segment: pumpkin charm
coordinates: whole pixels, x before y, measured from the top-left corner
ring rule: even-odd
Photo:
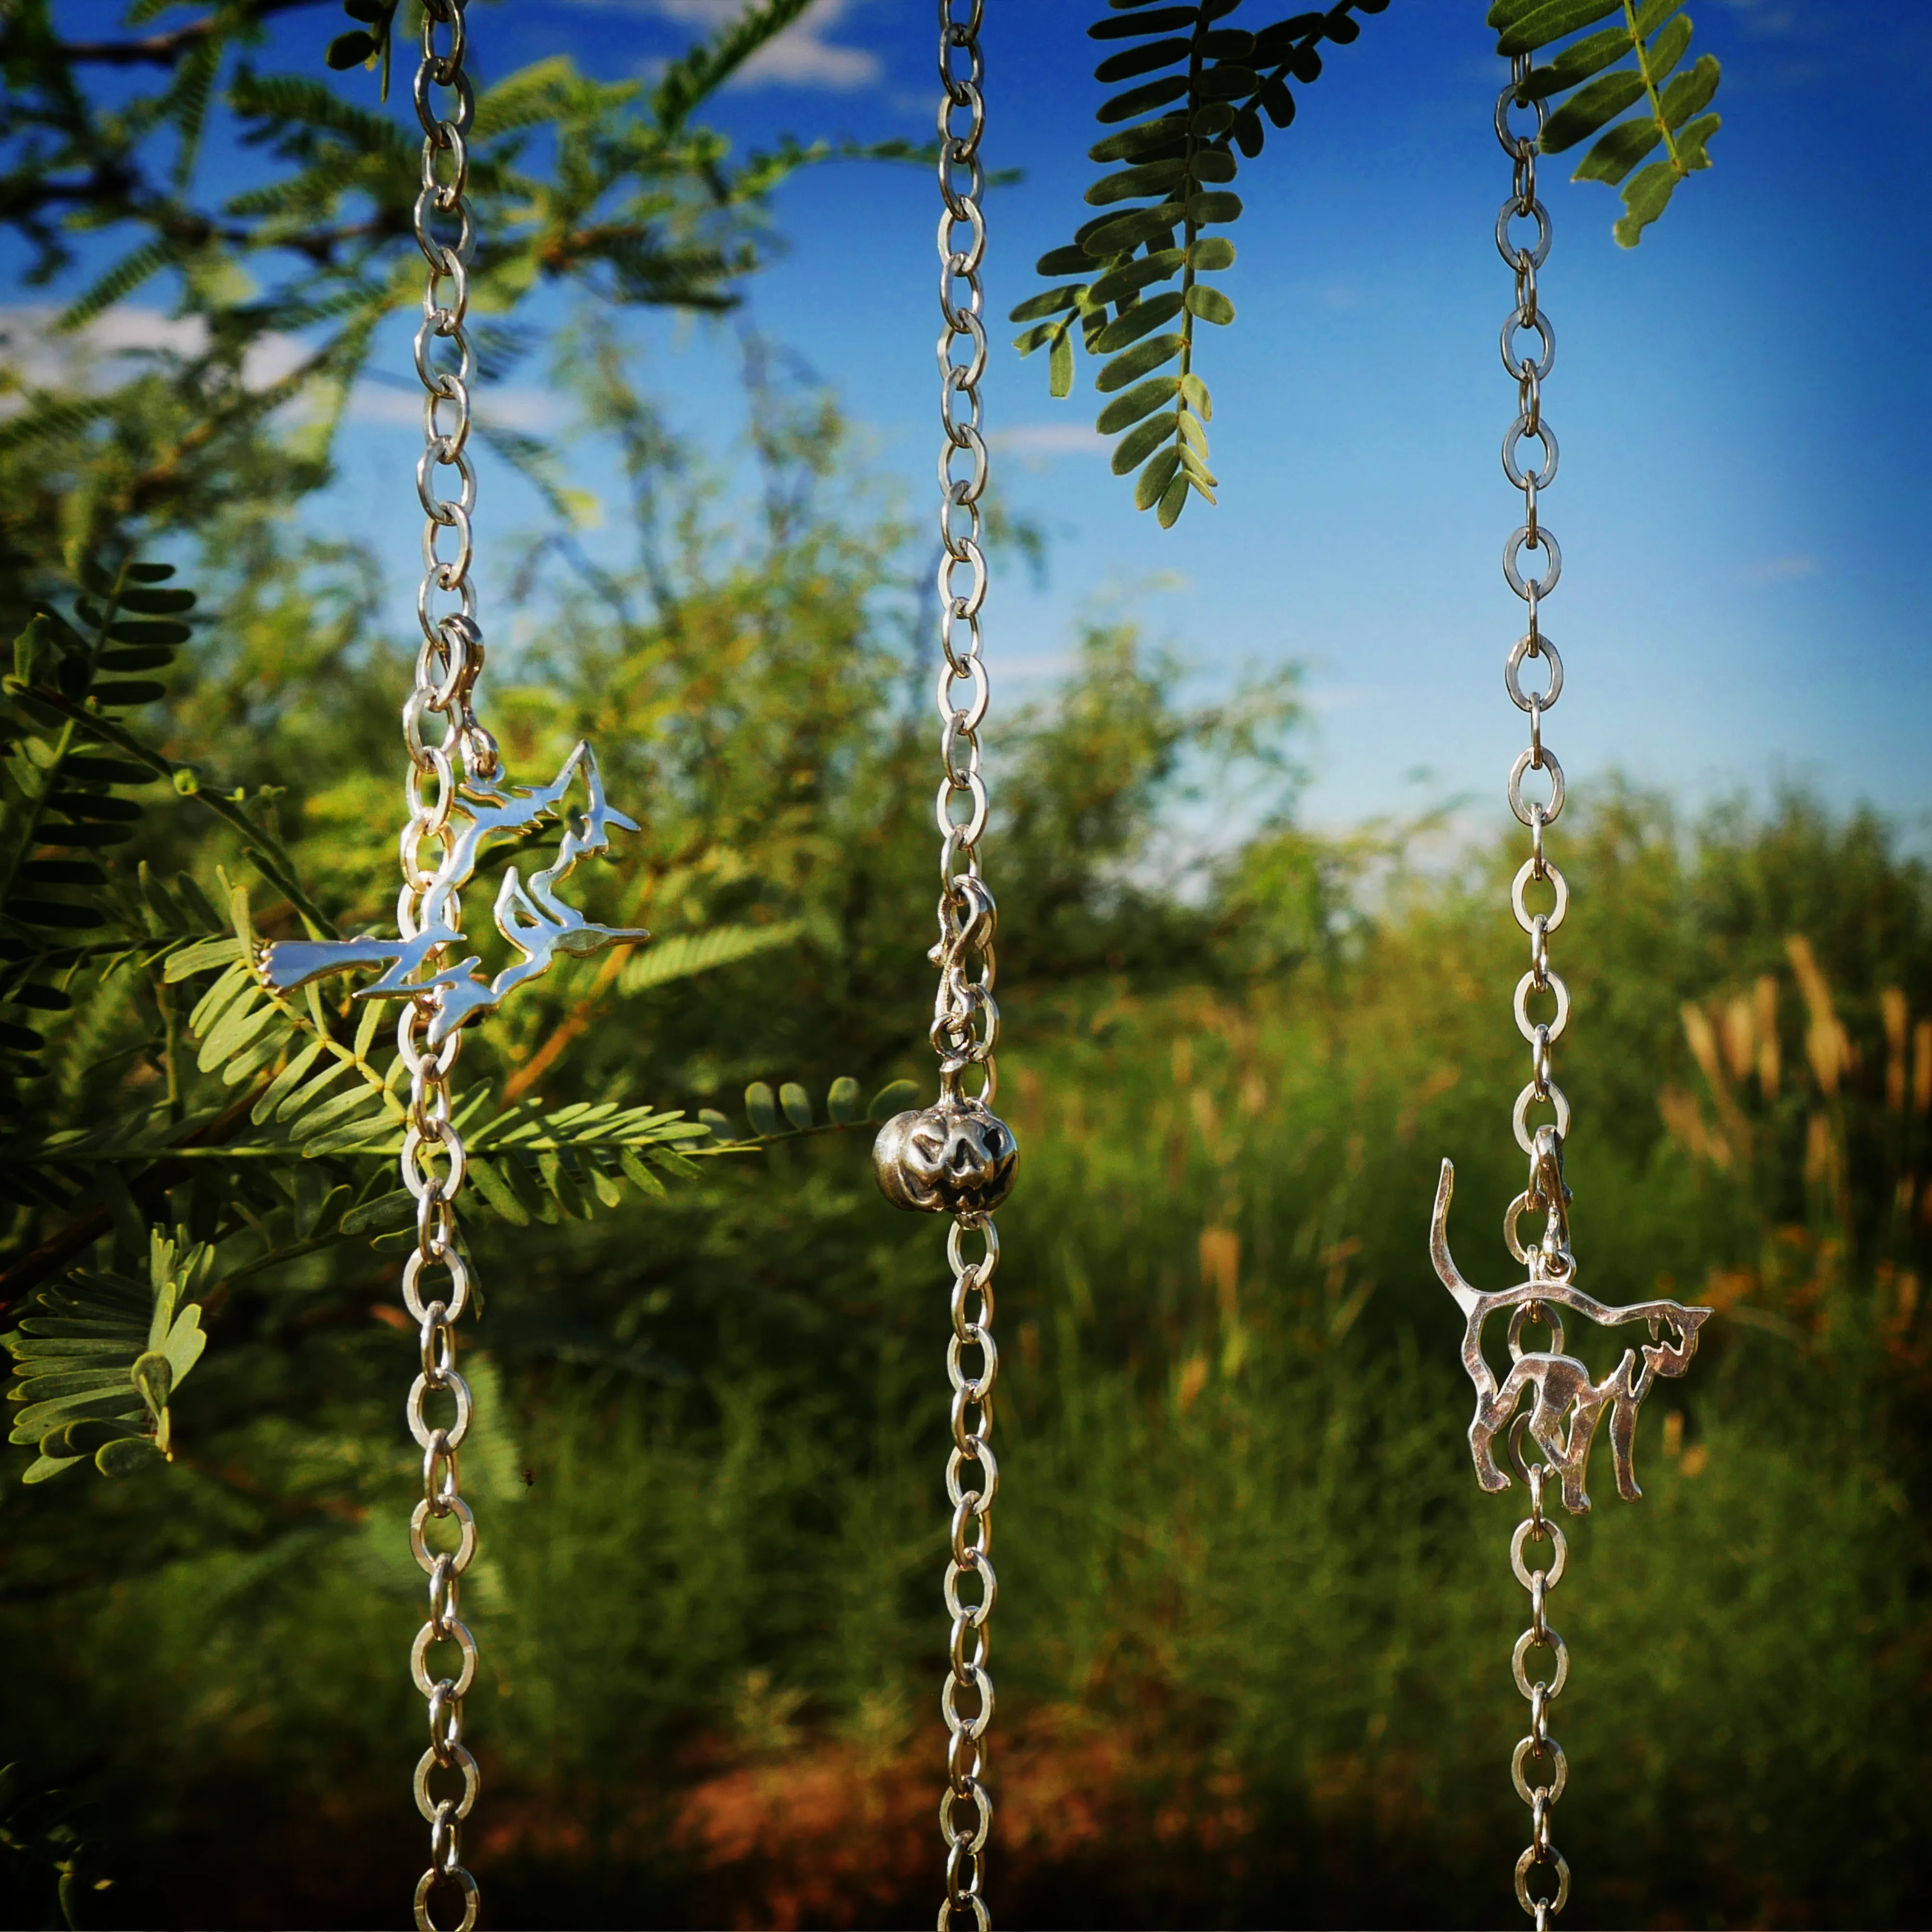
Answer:
[[[932,1107],[902,1112],[885,1122],[875,1141],[873,1164],[882,1191],[893,1204],[908,1211],[976,1215],[990,1213],[1005,1199],[1015,1179],[1018,1150],[1011,1129],[983,1106],[968,1100],[944,1098]]]

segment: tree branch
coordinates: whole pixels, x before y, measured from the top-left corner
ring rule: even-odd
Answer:
[[[590,991],[551,1032],[533,1056],[509,1076],[504,1089],[502,1103],[507,1108],[527,1092],[588,1025],[610,987],[631,956],[634,946],[629,943],[621,943],[611,949]]]
[[[86,63],[124,67],[148,64],[172,67],[217,29],[217,22],[212,15],[165,32],[133,39],[55,44],[52,55],[71,64]],[[304,5],[318,4],[318,0],[257,0],[253,14],[257,20]]]
[[[22,1294],[57,1272],[107,1232],[111,1224],[110,1210],[104,1204],[91,1210],[0,1274],[0,1312],[4,1312]],[[193,1177],[192,1164],[176,1158],[158,1162],[130,1184],[136,1202],[146,1211],[152,1211],[167,1191]],[[247,1118],[267,1083],[254,1082],[219,1116],[187,1137],[183,1145],[218,1145],[235,1133]]]

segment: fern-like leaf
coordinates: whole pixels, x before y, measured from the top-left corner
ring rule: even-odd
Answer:
[[[1051,394],[1072,394],[1076,346],[1104,359],[1096,385],[1104,394],[1120,391],[1097,418],[1102,434],[1118,437],[1112,463],[1116,474],[1135,477],[1135,502],[1171,526],[1192,494],[1215,501],[1206,430],[1212,399],[1196,367],[1200,323],[1225,327],[1235,318],[1232,301],[1204,278],[1232,266],[1236,251],[1225,236],[1203,232],[1236,221],[1243,206],[1228,184],[1265,145],[1267,125],[1286,128],[1296,112],[1291,82],[1308,84],[1322,73],[1321,42],[1347,44],[1360,34],[1356,15],[1381,14],[1389,0],[1342,0],[1324,11],[1294,14],[1252,32],[1228,24],[1241,0],[1161,7],[1118,0],[1089,34],[1103,44],[1127,43],[1099,62],[1096,79],[1132,83],[1102,104],[1097,118],[1112,131],[1091,148],[1091,159],[1113,168],[1087,191],[1087,203],[1104,211],[1037,264],[1042,275],[1074,278],[1019,304],[1010,319],[1030,325],[1015,342],[1022,356],[1048,349]]]
[[[32,1484],[57,1475],[91,1454],[104,1474],[124,1474],[172,1455],[172,1399],[198,1361],[206,1345],[198,1302],[212,1267],[212,1250],[157,1227],[150,1231],[146,1281],[116,1273],[73,1270],[56,1285],[38,1290],[17,1328],[0,1340],[15,1360],[9,1400],[20,1405],[8,1440],[38,1449],[22,1480]]]
[[[802,930],[795,922],[764,926],[722,926],[694,933],[676,935],[633,952],[620,975],[620,991],[633,994],[710,970],[794,944]]]
[[[64,333],[78,330],[178,260],[178,250],[172,242],[163,238],[143,244],[124,256],[71,303],[59,317],[56,327]]]
[[[160,774],[149,764],[112,756],[119,728],[102,714],[104,706],[146,703],[164,693],[160,682],[121,675],[165,667],[191,632],[182,620],[196,601],[192,592],[164,588],[173,566],[129,561],[112,568],[84,556],[77,559],[71,619],[51,607],[38,614],[14,642],[14,674],[4,684],[14,737],[38,741],[34,758],[20,761],[32,781],[14,788],[0,813],[0,1001],[38,1016],[66,1012],[73,1003],[64,982],[83,958],[106,973],[124,957],[165,953],[168,941],[207,928],[168,900],[172,916],[158,933],[146,928],[139,900],[116,899],[106,855],[134,837],[145,808],[127,792],[148,786]],[[28,1074],[46,1042],[36,1026],[0,1018],[0,1053],[19,1057]]]
[[[226,35],[218,30],[207,34],[184,57],[169,91],[168,112],[177,127],[178,143],[172,174],[176,193],[184,193],[190,184],[201,152],[209,105],[226,49]]]
[[[237,74],[230,87],[230,101],[238,115],[283,128],[297,128],[340,136],[360,154],[395,165],[400,163],[415,166],[418,148],[392,117],[361,107],[320,82],[290,74],[259,75],[244,68]]]
[[[483,142],[554,119],[568,110],[571,100],[584,85],[567,57],[556,56],[526,67],[478,95],[475,111],[472,139]]]
[[[1678,0],[1495,0],[1487,20],[1498,31],[1498,52],[1544,57],[1517,94],[1520,104],[1561,101],[1548,117],[1539,145],[1544,153],[1559,153],[1595,137],[1572,178],[1622,186],[1625,212],[1612,230],[1620,246],[1636,247],[1645,229],[1661,215],[1680,182],[1710,165],[1708,148],[1721,117],[1706,112],[1721,77],[1718,62],[1707,53],[1684,68],[1693,28]],[[1640,169],[1637,164],[1660,148],[1659,158]],[[1614,24],[1586,33],[1613,15]]]
[[[652,103],[660,127],[668,134],[681,130],[693,110],[758,52],[802,16],[812,0],[758,0],[711,40],[698,44],[668,68],[654,90]]]
[[[112,412],[113,400],[110,396],[44,400],[0,426],[0,452],[8,452],[39,442],[57,442],[70,440]]]

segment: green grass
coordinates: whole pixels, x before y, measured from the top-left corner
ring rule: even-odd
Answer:
[[[1036,1004],[1004,1067],[1024,1180],[1003,1222],[994,1886],[1009,1921],[1072,1924],[1507,1923],[1510,1868],[1526,1829],[1507,1767],[1524,1718],[1508,1660],[1528,1610],[1506,1556],[1522,1498],[1480,1496],[1468,1466],[1454,1310],[1428,1271],[1424,1234],[1436,1159],[1459,1159],[1458,1253],[1478,1280],[1508,1266],[1490,1230],[1517,1172],[1505,1118],[1514,1072],[1493,908],[1454,884],[1418,887],[1332,974],[1138,994],[1121,982]],[[778,1173],[721,1180],[662,1214],[658,1243],[696,1244],[720,1300],[711,1353],[688,1383],[523,1361],[483,1375],[484,1438],[464,1460],[488,1552],[465,1588],[487,1667],[466,1715],[486,1782],[470,1840],[500,1924],[910,1923],[933,1894],[941,1617],[944,1307],[938,1230],[896,1218],[872,1195],[856,1139],[784,1151]],[[1924,1238],[1874,1221],[1877,1173],[1851,1166],[1843,1196],[1780,1219],[1776,1146],[1754,1175],[1696,1161],[1665,1132],[1655,1097],[1675,1077],[1712,1109],[1676,1027],[1606,1042],[1604,967],[1578,975],[1582,1035],[1652,1090],[1647,1118],[1580,1107],[1571,1173],[1585,1282],[1618,1300],[1670,1279],[1685,1294],[1764,1263],[1751,1243],[1809,1261],[1732,1298],[1763,1319],[1716,1322],[1688,1379],[1652,1398],[1636,1448],[1642,1503],[1618,1502],[1604,1452],[1552,1612],[1574,1660],[1553,1722],[1571,1766],[1556,1835],[1576,1869],[1580,1922],[1915,1923],[1926,1670],[1922,1348],[1895,1305]],[[11,1697],[46,1761],[111,1814],[89,1841],[116,1886],[100,1922],[386,1923],[418,1853],[406,1786],[421,1719],[401,1666],[418,1592],[402,1544],[407,1461],[283,1414],[240,1426],[220,1476],[178,1468],[194,1507],[128,1575],[36,1595],[31,1562],[2,1615],[10,1654],[43,1658]],[[1882,1038],[1832,1100],[1806,1072],[1798,988],[1780,987],[1790,1044],[1776,1101],[1731,1095],[1772,1144],[1787,1103],[1878,1160],[1923,1150],[1924,1118],[1886,1113]],[[1584,860],[1596,956],[1617,956],[1616,826],[1601,822]],[[620,1222],[536,1232],[608,1267]],[[250,1519],[237,1470],[278,1468],[276,1520]],[[136,1511],[132,1484],[88,1490],[97,1532]],[[1895,962],[1880,957],[1837,996],[1852,1024]],[[404,1338],[373,1324],[352,1344],[400,1377]],[[31,1542],[38,1498],[13,1491],[10,1538]],[[1713,853],[1747,871],[1772,826]],[[1746,925],[1727,944],[1754,971],[1768,936]],[[1573,1092],[1602,1091],[1580,1043]]]

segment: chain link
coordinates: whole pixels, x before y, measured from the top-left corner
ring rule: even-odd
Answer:
[[[1531,1706],[1531,1730],[1515,1748],[1510,1768],[1514,1789],[1531,1810],[1531,1841],[1517,1860],[1514,1878],[1516,1899],[1540,1932],[1563,1910],[1572,1884],[1570,1868],[1551,1838],[1551,1815],[1568,1783],[1567,1758],[1550,1730],[1550,1706],[1563,1689],[1569,1672],[1569,1655],[1563,1638],[1547,1621],[1547,1595],[1562,1580],[1567,1566],[1567,1542],[1561,1526],[1545,1517],[1543,1504],[1544,1484],[1553,1472],[1544,1462],[1525,1466],[1520,1450],[1526,1414],[1512,1425],[1511,1453],[1530,1490],[1531,1514],[1514,1532],[1510,1546],[1511,1568],[1531,1597],[1532,1622],[1516,1643],[1512,1663],[1514,1682]],[[1529,1678],[1527,1659],[1532,1649],[1545,1650],[1554,1660],[1550,1678]],[[1551,1551],[1548,1568],[1530,1568],[1525,1556],[1526,1544],[1547,1540]],[[1530,1874],[1540,1867],[1556,1874],[1555,1894],[1532,1894]]]
[[[1565,798],[1564,776],[1556,754],[1543,741],[1544,719],[1562,694],[1564,668],[1554,644],[1540,628],[1540,605],[1561,578],[1561,551],[1554,534],[1540,522],[1538,495],[1555,480],[1559,459],[1556,435],[1543,415],[1540,386],[1554,365],[1554,332],[1539,303],[1537,277],[1552,244],[1551,218],[1536,194],[1537,143],[1547,116],[1544,102],[1534,102],[1534,130],[1520,133],[1510,126],[1510,110],[1530,70],[1528,56],[1518,56],[1496,106],[1495,128],[1513,166],[1512,190],[1498,214],[1496,232],[1498,250],[1514,274],[1516,299],[1500,332],[1501,358],[1518,388],[1518,410],[1501,446],[1503,470],[1524,498],[1523,520],[1505,543],[1503,572],[1511,589],[1528,606],[1528,628],[1510,651],[1504,672],[1509,698],[1529,718],[1530,742],[1513,764],[1507,792],[1513,814],[1530,832],[1531,853],[1514,879],[1511,896],[1514,914],[1530,941],[1529,968],[1517,985],[1514,1001],[1516,1022],[1531,1051],[1531,1076],[1515,1102],[1512,1126],[1526,1154],[1535,1151],[1528,1112],[1538,1103],[1552,1106],[1558,1136],[1568,1138],[1570,1102],[1551,1076],[1552,1048],[1568,1026],[1570,996],[1563,980],[1550,970],[1549,940],[1568,914],[1568,885],[1544,851],[1545,831],[1560,818]],[[1555,898],[1550,911],[1531,913],[1526,890],[1532,882],[1549,884]],[[1531,659],[1546,665],[1547,682],[1540,691],[1523,688],[1522,668]],[[1549,798],[1525,800],[1522,782],[1532,770],[1547,776]],[[1542,1204],[1525,1197],[1511,1210],[1508,1225],[1512,1252],[1526,1258],[1514,1228],[1521,1207]],[[1532,996],[1550,996],[1555,1010],[1545,1019],[1532,1016]],[[1512,237],[1512,221],[1533,220],[1534,233],[1527,242]],[[1541,566],[1540,575],[1524,573],[1524,552],[1532,552]],[[1524,462],[1524,442],[1534,442],[1540,455],[1534,465]],[[1533,334],[1534,352],[1519,340]]]
[[[938,344],[943,436],[938,463],[941,553],[937,574],[942,662],[938,684],[941,771],[935,809],[941,844],[938,941],[931,956],[940,971],[930,1038],[939,1058],[942,1102],[975,1102],[990,1109],[997,1094],[994,903],[980,875],[977,848],[988,815],[979,736],[990,694],[981,651],[980,615],[988,585],[980,507],[988,475],[979,388],[988,357],[980,273],[984,255],[981,0],[939,0],[938,179],[943,206],[937,231],[943,328]],[[946,1895],[938,1914],[938,1932],[988,1932],[992,1922],[982,1892],[982,1858],[992,1820],[983,1740],[994,1712],[988,1623],[998,1588],[989,1552],[999,1469],[991,1444],[998,1355],[992,1332],[999,1240],[990,1213],[961,1210],[948,1232],[952,1336],[948,1350],[952,1442],[946,1476],[952,1516],[944,1598],[950,1621],[950,1664],[940,1699],[949,1736],[946,1784],[939,1813],[946,1852]],[[962,1599],[960,1581],[970,1574],[979,1579],[976,1600]],[[977,1066],[982,1082],[976,1094],[962,1090],[967,1070]],[[977,1370],[966,1367],[968,1350],[977,1351]],[[968,1257],[969,1236],[981,1251]]]
[[[992,1332],[994,1302],[992,1282],[1000,1254],[998,1232],[990,1216],[960,1215],[948,1232],[947,1254],[955,1276],[950,1304],[953,1334],[948,1350],[952,1448],[947,1462],[946,1488],[952,1511],[944,1598],[951,1622],[948,1672],[942,1688],[941,1706],[948,1730],[947,1784],[939,1806],[942,1836],[946,1847],[946,1896],[938,1912],[938,1932],[949,1932],[969,1912],[977,1932],[987,1932],[991,1918],[982,1893],[982,1856],[991,1826],[992,1804],[982,1780],[986,1762],[982,1740],[994,1710],[994,1687],[986,1666],[991,1645],[988,1622],[997,1597],[997,1579],[990,1558],[992,1507],[998,1490],[998,1466],[990,1444],[998,1357]],[[970,1572],[980,1579],[977,1600],[962,1600],[959,1582]],[[970,1346],[980,1352],[977,1373],[967,1373],[962,1354]],[[967,1237],[976,1232],[982,1252],[971,1261],[964,1254]],[[978,1475],[968,1478],[968,1464],[977,1464]],[[970,1696],[970,1708],[962,1710],[962,1694]]]
[[[496,743],[476,722],[472,695],[484,658],[470,576],[476,477],[468,452],[472,356],[465,327],[475,230],[466,191],[473,92],[465,70],[465,0],[426,0],[413,100],[424,135],[414,232],[428,267],[414,362],[424,388],[424,448],[416,468],[417,491],[425,517],[418,610],[423,638],[401,724],[410,762],[404,788],[409,818],[401,834],[398,932],[407,940],[420,932],[422,903],[453,838],[448,829],[458,782],[454,758],[471,778],[494,778],[501,769]],[[458,1888],[464,1901],[458,1932],[470,1932],[478,1916],[479,1888],[460,1860],[460,1827],[476,1799],[478,1768],[462,1738],[463,1700],[474,1682],[478,1655],[473,1636],[458,1614],[459,1586],[477,1550],[475,1516],[460,1493],[459,1454],[473,1414],[472,1390],[458,1370],[455,1324],[470,1300],[470,1272],[457,1228],[455,1204],[465,1179],[465,1149],[452,1120],[449,1077],[462,1042],[458,1030],[432,1051],[423,1042],[444,994],[439,988],[407,1001],[399,1016],[396,1045],[410,1078],[408,1123],[400,1158],[401,1178],[417,1204],[417,1246],[404,1268],[402,1298],[418,1326],[421,1369],[406,1404],[410,1429],[422,1454],[422,1494],[410,1520],[411,1551],[428,1578],[428,1614],[411,1650],[411,1677],[428,1703],[428,1742],[414,1773],[415,1802],[430,1828],[430,1860],[414,1894],[417,1932],[435,1932],[429,1902],[438,1885]],[[426,1538],[430,1520],[454,1520],[459,1539],[454,1551],[432,1551]],[[431,1646],[453,1642],[460,1658],[455,1676],[430,1675]],[[432,1392],[454,1400],[453,1420],[432,1424],[424,1407]],[[436,1795],[430,1779],[437,1771],[460,1774],[460,1791]],[[425,740],[424,721],[432,714],[445,720],[440,740]],[[439,470],[455,471],[456,494],[442,496]],[[460,930],[460,908],[451,894],[445,918]],[[446,116],[431,100],[436,87],[452,96]],[[443,1285],[425,1300],[425,1275]],[[447,531],[454,554],[441,554]]]

